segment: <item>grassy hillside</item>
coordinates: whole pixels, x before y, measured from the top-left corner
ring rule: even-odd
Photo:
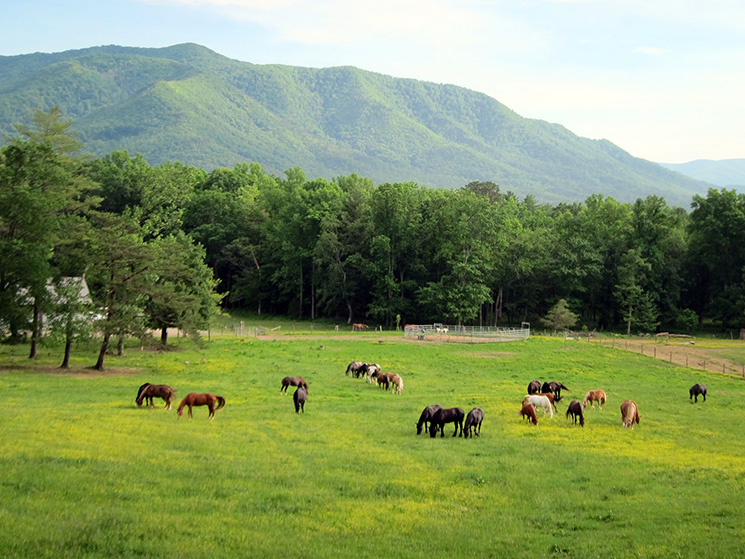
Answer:
[[[464,345],[407,342],[390,333],[312,335],[298,330],[271,340],[225,335],[198,349],[182,343],[169,352],[149,352],[132,346],[124,358],[110,358],[108,371],[97,375],[83,367],[94,360],[95,350],[77,354],[72,372],[55,371],[60,349],[43,347],[40,362],[30,365],[22,348],[0,347],[0,388],[5,396],[0,411],[0,465],[3,489],[0,493],[0,543],[9,557],[327,557],[371,557],[414,558],[436,555],[475,557],[667,557],[692,554],[702,558],[738,555],[744,530],[742,477],[745,473],[745,416],[738,408],[745,386],[740,378],[693,371],[636,354],[569,340],[534,338],[526,342]],[[432,403],[485,410],[482,437],[473,440],[416,436],[415,424],[423,407]],[[136,388],[145,381],[171,384],[180,398],[192,391],[222,394],[228,402],[211,423],[204,408],[195,409],[195,419],[177,419],[175,410],[136,408]],[[553,419],[541,417],[533,427],[515,415],[529,380],[560,380],[570,388]],[[345,365],[357,359],[377,362],[404,377],[403,395],[391,396],[362,380],[344,376]],[[568,401],[596,388],[604,388],[610,399],[605,409],[588,410],[585,428],[574,426],[563,416]],[[310,383],[310,395],[304,415],[294,414],[290,395],[279,394],[281,377],[300,374]],[[639,404],[642,423],[632,430],[621,428],[619,406],[628,397]],[[709,384],[708,402],[689,403],[688,388],[696,381]]]
[[[276,175],[293,166],[300,166],[309,177],[331,177],[355,172],[379,182],[416,181],[430,186],[459,187],[471,181],[493,181],[522,196],[532,194],[547,202],[581,200],[597,192],[628,202],[651,194],[663,195],[670,203],[687,206],[693,193],[705,193],[706,185],[632,156],[609,143],[577,137],[560,125],[525,119],[486,95],[455,86],[395,78],[350,67],[315,69],[275,65],[256,65],[228,59],[198,45],[184,44],[158,50],[108,46],[61,53],[0,57],[0,131],[11,132],[13,123],[26,120],[34,106],[48,109],[56,104],[73,119],[88,149],[99,156],[120,148],[144,155],[152,164],[176,160],[210,169],[254,160]]]

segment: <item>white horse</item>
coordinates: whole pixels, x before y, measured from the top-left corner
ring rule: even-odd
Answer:
[[[552,405],[550,401],[546,396],[530,395],[526,395],[523,400],[523,404],[527,402],[533,404],[537,408],[543,408],[544,415],[548,414],[551,419],[553,416],[553,412]]]
[[[374,372],[380,373],[381,369],[380,364],[367,364],[364,375],[368,378],[369,383],[373,383],[375,382],[372,376]]]

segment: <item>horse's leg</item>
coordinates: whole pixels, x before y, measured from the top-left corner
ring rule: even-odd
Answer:
[[[208,406],[209,412],[208,416],[210,420],[214,420],[214,405],[211,403],[209,403]]]
[[[188,404],[188,417],[191,419],[193,419],[192,408],[192,404]]]

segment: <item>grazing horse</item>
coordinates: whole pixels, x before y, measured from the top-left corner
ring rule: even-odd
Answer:
[[[523,401],[524,405],[527,401],[535,406],[543,408],[544,414],[548,413],[550,418],[554,417],[553,416],[552,402],[545,396],[531,395],[526,395]]]
[[[288,377],[283,378],[281,382],[281,387],[280,392],[284,392],[286,394],[289,386],[300,386],[304,388],[307,393],[309,390],[307,382],[301,377]]]
[[[534,380],[529,383],[527,390],[528,394],[530,395],[541,392],[541,382],[538,380]]]
[[[400,375],[394,373],[389,379],[391,384],[393,385],[391,389],[391,393],[395,395],[396,394],[401,395],[403,390],[404,384],[402,379]]]
[[[534,423],[532,424],[537,425],[538,419],[537,420],[536,410],[535,406],[531,403],[527,402],[524,402],[519,414],[521,414],[523,419],[528,418],[529,422]]]
[[[380,372],[381,368],[379,364],[365,364],[360,373],[363,378],[368,378],[369,382],[373,383],[371,375],[375,372]]]
[[[458,434],[458,430],[460,427],[460,436],[463,436],[463,423],[465,416],[465,411],[457,407],[455,408],[442,409],[437,410],[430,421],[430,426],[429,430],[431,438],[435,438],[439,429],[441,433],[441,437],[444,437],[444,425],[447,423],[454,423],[455,425],[454,437]]]
[[[350,371],[357,379],[360,375],[360,370],[365,368],[366,364],[362,362],[351,362],[348,366],[346,370],[345,376],[349,376]]]
[[[537,393],[532,395],[535,396],[544,396],[548,399],[552,406],[554,410],[554,411],[558,412],[557,406],[556,405],[556,401],[558,401],[556,397],[553,393],[549,392],[545,393]]]
[[[417,435],[421,434],[423,428],[428,431],[427,423],[431,421],[436,411],[437,411],[443,408],[438,404],[425,407],[420,416],[419,420],[417,424]]]
[[[352,330],[355,331],[360,331],[368,328],[368,325],[363,323],[354,323],[352,326]]]
[[[690,393],[689,399],[694,399],[694,403],[697,403],[697,399],[699,395],[703,395],[703,401],[706,402],[707,389],[708,391],[707,385],[703,384],[694,384],[689,390],[689,395]]]
[[[372,374],[371,379],[372,377],[380,388],[384,387],[388,391],[390,384],[389,376],[385,373],[380,372],[376,372]]]
[[[622,421],[624,427],[631,427],[633,430],[633,423],[640,424],[640,418],[637,407],[634,401],[626,400],[621,406]]]
[[[585,405],[576,400],[572,400],[569,405],[566,413],[566,417],[572,416],[573,424],[577,424],[577,418],[579,418],[580,425],[583,427],[584,425],[584,416],[583,412]]]
[[[138,394],[136,398],[136,403],[138,407],[142,406],[144,400],[148,403],[149,407],[154,407],[153,398],[162,398],[165,402],[165,409],[170,410],[171,408],[171,398],[175,396],[175,392],[169,385],[155,385],[148,383],[144,383],[138,390]]]
[[[540,392],[544,393],[549,392],[554,393],[556,401],[560,401],[562,397],[561,394],[561,390],[563,389],[568,391],[569,390],[566,386],[559,382],[552,381],[550,382],[544,382]]]
[[[301,409],[304,414],[304,405],[307,399],[308,392],[306,388],[300,385],[296,390],[293,395],[293,399],[296,413],[299,413]]]
[[[464,438],[468,438],[471,434],[473,428],[473,436],[480,436],[480,431],[483,418],[483,411],[479,408],[473,408],[468,414],[465,421],[464,434]]]
[[[178,409],[178,417],[181,418],[184,406],[188,406],[188,414],[189,418],[193,418],[192,411],[192,406],[201,406],[206,405],[209,409],[209,413],[208,417],[213,421],[215,412],[225,406],[225,397],[215,395],[207,393],[201,394],[193,393],[189,393],[181,402]],[[214,406],[217,402],[217,407]]]
[[[607,402],[606,393],[601,389],[589,391],[585,396],[583,402],[584,407],[587,407],[588,403],[590,403],[591,408],[594,409],[594,402],[598,402],[599,409],[602,409],[602,405],[603,405]]]

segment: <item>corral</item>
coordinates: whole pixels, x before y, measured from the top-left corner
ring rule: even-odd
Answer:
[[[438,323],[430,325],[406,325],[405,330],[405,338],[423,341],[452,342],[467,343],[478,342],[512,341],[527,340],[530,336],[530,323],[523,322],[520,328],[509,327],[476,326],[446,325]]]

